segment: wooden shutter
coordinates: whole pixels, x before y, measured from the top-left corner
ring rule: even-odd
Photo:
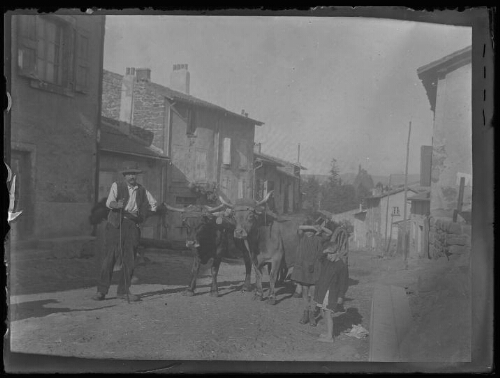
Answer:
[[[62,84],[70,90],[75,90],[74,67],[74,58],[75,36],[76,32],[75,27],[72,25],[64,29],[64,35],[63,40],[64,42],[62,54]]]
[[[31,15],[21,15],[17,16],[18,28],[18,62],[19,74],[32,77],[36,77],[36,51],[37,47],[36,32],[36,26],[37,16]]]
[[[207,155],[205,151],[200,150],[196,150],[195,155],[195,181],[200,182],[206,182],[207,178]]]
[[[224,138],[223,143],[223,159],[222,163],[226,165],[230,165],[231,163],[231,139],[229,138]]]
[[[75,68],[75,90],[79,92],[88,93],[89,64],[89,39],[88,35],[85,31],[81,30],[76,30],[76,45]]]

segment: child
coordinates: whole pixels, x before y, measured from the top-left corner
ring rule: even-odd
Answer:
[[[311,308],[311,300],[314,296],[314,285],[319,276],[320,266],[319,257],[321,256],[322,248],[320,238],[316,235],[320,230],[320,226],[302,225],[299,228],[299,240],[297,250],[297,254],[292,274],[291,279],[301,285],[302,289],[302,296],[304,303],[304,310],[303,315],[299,322],[304,325],[309,322],[311,326],[316,326],[315,307]]]
[[[342,305],[342,300],[346,290],[345,284],[346,278],[345,276],[347,271],[344,257],[340,251],[336,251],[335,244],[331,243],[323,252],[323,256],[320,258],[322,264],[315,294],[314,301],[323,308],[325,315],[327,327],[327,332],[319,336],[318,341],[333,343],[333,314],[337,309],[338,304]]]

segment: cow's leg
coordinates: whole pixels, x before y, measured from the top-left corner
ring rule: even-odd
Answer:
[[[218,273],[223,254],[227,247],[227,240],[222,239],[221,243],[217,248],[214,259],[211,269],[212,278],[212,282],[210,295],[216,297],[220,296],[219,295],[218,291],[217,278]]]
[[[242,291],[250,291],[251,289],[251,279],[252,265],[252,261],[250,255],[250,253],[246,248],[243,243],[241,243],[242,249],[242,253],[244,261],[245,267],[245,280],[242,289]]]
[[[263,296],[262,277],[262,262],[260,261],[259,260],[257,256],[252,256],[252,260],[255,272],[256,278],[256,287],[253,298],[254,300],[258,299],[263,300]]]
[[[211,269],[212,278],[212,282],[210,295],[216,297],[220,296],[218,292],[217,277],[221,261],[221,256],[216,256],[214,259]]]
[[[196,282],[198,274],[200,267],[200,260],[198,255],[199,254],[195,252],[195,254],[193,264],[191,271],[190,280],[189,286],[183,294],[183,295],[188,296],[193,296],[196,288]]]

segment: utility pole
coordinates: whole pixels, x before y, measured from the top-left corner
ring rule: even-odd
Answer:
[[[300,155],[300,142],[298,145],[298,155],[297,159],[298,169],[298,193],[299,205],[298,203],[299,209],[297,210],[301,211],[302,209],[302,201],[301,182],[301,174]]]
[[[404,224],[404,235],[403,239],[404,245],[403,244],[404,261],[405,269],[409,268],[408,267],[408,261],[407,236],[407,224],[406,220],[407,212],[407,205],[408,173],[409,151],[410,146],[411,124],[411,120],[409,123],[409,129],[407,145],[406,163],[405,174],[404,197],[404,216],[403,220]]]
[[[387,239],[388,221],[389,202],[390,197],[391,196],[387,195],[386,218],[385,221],[385,241],[387,244],[388,245],[390,244],[390,240],[389,239],[389,243]],[[389,186],[389,192],[390,190],[391,184],[392,174],[390,174],[389,179],[388,188]],[[392,234],[392,219],[391,221],[391,236]],[[387,245],[387,250],[389,249]]]

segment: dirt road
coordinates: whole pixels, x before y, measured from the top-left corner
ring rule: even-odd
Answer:
[[[141,297],[141,301],[129,304],[116,298],[116,280],[104,302],[90,300],[96,289],[97,259],[23,259],[21,255],[10,263],[10,347],[15,352],[103,359],[233,361],[368,361],[369,338],[358,339],[343,333],[358,324],[370,332],[370,315],[373,290],[378,283],[410,288],[410,302],[415,323],[410,332],[411,336],[405,343],[407,361],[437,358],[442,361],[462,361],[470,351],[466,340],[471,328],[467,311],[456,312],[456,306],[466,307],[469,296],[461,286],[468,274],[463,265],[451,271],[447,261],[439,262],[429,260],[411,261],[408,269],[403,269],[402,258],[381,259],[362,251],[350,251],[350,284],[345,305],[347,312],[336,316],[334,323],[334,344],[327,344],[316,341],[319,334],[325,330],[325,323],[322,319],[316,327],[298,324],[302,311],[302,300],[292,297],[294,287],[289,281],[277,289],[277,305],[269,305],[264,301],[253,301],[253,293],[241,292],[244,270],[242,260],[227,260],[222,263],[219,276],[220,297],[214,298],[209,295],[210,285],[209,264],[199,279],[196,296],[188,297],[181,295],[187,284],[192,256],[147,250],[147,261],[135,269],[139,282],[130,289]],[[425,280],[415,287],[419,272],[426,272]],[[264,275],[264,287],[268,288],[268,277]],[[461,333],[449,331],[461,328]],[[448,340],[445,347],[439,343]],[[438,305],[434,298],[441,298]]]
[[[231,360],[316,361],[366,361],[368,356],[368,339],[359,339],[342,334],[358,324],[369,330],[371,300],[373,289],[373,281],[381,271],[373,268],[374,259],[363,252],[352,252],[350,286],[346,303],[347,312],[336,316],[334,334],[336,338],[334,344],[327,344],[316,341],[319,334],[325,330],[324,319],[315,327],[298,323],[302,310],[302,299],[292,298],[294,288],[290,281],[278,289],[277,304],[273,306],[264,301],[253,301],[251,293],[240,292],[245,270],[241,260],[227,260],[221,266],[219,277],[220,297],[215,299],[209,295],[209,264],[198,282],[197,294],[191,298],[183,296],[192,259],[189,255],[159,253],[147,250],[146,256],[149,261],[137,268],[138,283],[131,290],[142,298],[140,302],[130,304],[115,297],[116,288],[113,284],[106,300],[97,303],[89,298],[95,293],[96,259],[60,259],[16,262],[11,265],[11,351],[92,358]],[[267,288],[268,277],[263,278]]]

